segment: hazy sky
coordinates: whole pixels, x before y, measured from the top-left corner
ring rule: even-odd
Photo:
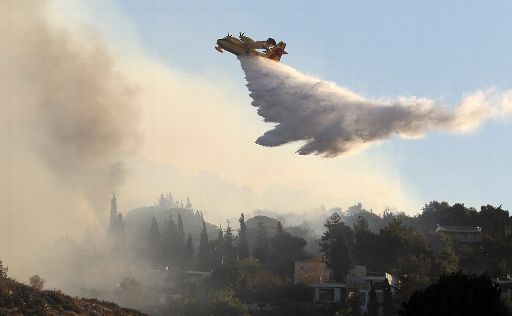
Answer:
[[[232,1],[213,2],[195,1],[121,1],[118,7],[131,21],[145,50],[158,57],[170,67],[197,76],[207,73],[204,81],[230,81],[230,90],[222,91],[226,98],[238,100],[229,115],[242,115],[247,129],[261,128],[260,119],[244,97],[243,74],[237,61],[228,54],[220,54],[213,50],[215,39],[242,31],[259,40],[269,36],[287,42],[289,54],[281,61],[303,72],[336,82],[367,96],[376,97],[401,95],[427,97],[454,104],[470,91],[495,87],[505,89],[512,87],[511,66],[512,46],[508,40],[512,27],[508,14],[512,8],[510,1],[430,1],[421,3],[408,1],[379,2],[371,1]],[[512,126],[508,121],[492,121],[469,135],[431,134],[419,140],[394,139],[369,148],[357,157],[326,159],[315,157],[296,157],[287,149],[251,148],[251,160],[261,161],[290,160],[282,169],[282,178],[289,172],[303,175],[307,185],[295,183],[294,189],[310,192],[320,186],[329,186],[328,177],[337,188],[337,197],[311,196],[304,208],[320,204],[349,203],[360,196],[381,206],[385,203],[375,195],[375,190],[364,190],[374,176],[378,183],[383,177],[394,183],[398,180],[400,184],[395,197],[388,200],[389,206],[420,208],[422,203],[433,199],[464,202],[475,207],[485,203],[503,204],[506,209],[512,204],[512,199],[508,193],[512,179],[511,157],[512,149],[510,145]],[[360,172],[363,179],[354,184],[353,179],[339,180],[352,170],[369,166],[370,170]],[[239,147],[223,148],[229,155],[240,155],[240,159],[249,159],[238,153]],[[359,194],[346,194],[346,187],[356,186]],[[298,160],[307,167],[293,169],[293,164]],[[260,185],[271,187],[272,183]]]
[[[51,0],[42,23],[52,41],[45,52],[37,48],[38,38],[21,26],[40,11],[16,9],[16,1],[9,1],[5,13],[10,23],[0,35],[13,51],[26,49],[42,76],[17,71],[8,54],[1,65],[11,74],[4,92],[11,101],[4,104],[3,149],[21,147],[18,157],[9,150],[2,151],[4,194],[9,198],[3,211],[12,222],[23,222],[33,207],[18,194],[42,196],[39,208],[48,208],[51,212],[38,212],[33,223],[52,222],[58,217],[70,228],[95,216],[107,217],[111,191],[117,191],[121,211],[152,203],[160,193],[170,192],[183,200],[188,194],[196,207],[204,211],[207,219],[217,224],[257,208],[284,211],[310,212],[321,205],[346,207],[359,202],[379,213],[387,207],[410,213],[418,212],[424,203],[434,199],[465,203],[477,207],[488,202],[510,208],[512,199],[508,193],[512,178],[510,137],[512,124],[509,120],[491,120],[470,134],[430,133],[421,139],[409,140],[396,137],[370,146],[362,152],[344,157],[299,156],[294,152],[302,145],[293,143],[272,149],[255,144],[256,139],[273,126],[264,122],[251,104],[240,62],[228,53],[220,54],[214,48],[216,39],[241,31],[256,39],[273,38],[286,41],[288,54],[281,61],[303,73],[334,82],[368,98],[407,96],[426,97],[454,107],[465,95],[481,89],[512,89],[510,36],[512,27],[508,14],[512,8],[512,3],[505,1],[431,1],[420,4],[409,1],[378,2],[372,1],[156,1],[77,1]],[[62,114],[71,116],[64,126],[53,126],[36,137],[39,144],[55,144],[44,157],[33,154],[30,119],[12,120],[16,116],[24,117],[24,97],[41,104],[37,93],[23,92],[19,80],[60,105],[50,111],[56,124]],[[110,142],[91,143],[105,156],[93,154],[87,136],[98,142],[105,135]],[[91,109],[100,112],[103,105],[108,117],[81,116]],[[97,88],[100,98],[91,97],[90,87],[79,90],[84,81]],[[67,158],[64,169],[53,156]],[[103,181],[113,170],[115,180]],[[67,83],[76,91],[67,95]],[[67,137],[77,132],[77,122],[80,138]],[[7,227],[13,235],[16,225]],[[27,64],[21,56],[17,62]],[[72,197],[62,203],[63,196]]]
[[[188,194],[202,207],[213,205],[210,211],[222,214],[224,209],[251,208],[309,209],[321,204],[345,206],[360,200],[375,208],[393,207],[413,212],[432,199],[464,202],[477,207],[484,203],[511,204],[508,192],[511,170],[508,163],[512,150],[508,145],[511,126],[506,120],[489,122],[469,135],[435,133],[418,140],[393,139],[371,147],[354,157],[327,159],[316,157],[299,157],[292,153],[297,146],[267,149],[254,144],[255,139],[268,128],[250,105],[240,64],[233,56],[217,53],[213,48],[216,38],[241,31],[258,39],[273,37],[287,42],[289,54],[281,60],[302,72],[335,82],[370,97],[416,96],[430,98],[454,105],[466,94],[479,89],[512,87],[512,80],[509,76],[511,46],[507,40],[512,29],[506,13],[512,6],[509,2],[470,1],[414,3],[407,1],[380,3],[365,1],[325,1],[320,5],[310,1],[231,1],[215,2],[193,1],[121,1],[95,4],[89,12],[90,24],[103,30],[107,24],[107,38],[119,47],[126,44],[119,53],[121,57],[132,54],[136,47],[146,59],[158,61],[160,69],[146,75],[148,79],[157,80],[162,87],[150,92],[152,105],[144,104],[146,116],[144,150],[136,163],[141,180],[155,183],[140,190],[147,193],[130,198],[141,202],[167,187],[180,196]],[[155,162],[171,173],[167,176],[150,177],[143,168],[156,168]],[[126,195],[133,195],[139,181],[127,181]],[[165,86],[160,76],[173,76],[177,82]],[[69,19],[86,13],[72,12]]]

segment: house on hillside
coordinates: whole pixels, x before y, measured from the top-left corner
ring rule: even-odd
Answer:
[[[390,284],[393,294],[399,283],[399,279],[388,273],[381,274],[367,271],[365,266],[358,265],[350,269],[346,277],[346,283],[333,282],[330,278],[330,271],[324,261],[297,261],[295,264],[295,273],[294,284],[308,284],[312,289],[312,293],[313,303],[330,303],[347,304],[349,296],[356,290],[359,292],[361,305],[360,306],[362,311],[366,313],[369,300],[370,285],[372,282],[376,290],[378,302],[382,305],[384,284],[386,280]],[[324,276],[322,272],[326,273]]]
[[[360,296],[360,306],[363,313],[367,313],[367,308],[369,301],[369,296],[371,284],[372,282],[376,291],[378,303],[382,306],[384,285],[386,280],[390,284],[392,292],[394,293],[399,284],[399,279],[388,273],[383,274],[374,272],[367,271],[366,266],[358,265],[349,270],[346,279],[346,285],[348,289],[357,289]]]
[[[347,289],[346,285],[342,283],[317,283],[311,285],[313,292],[313,304],[322,303],[331,303],[346,304],[348,296]]]
[[[445,235],[449,237],[455,241],[459,243],[480,243],[482,240],[482,231],[480,227],[468,226],[442,226],[438,224],[436,229],[436,233]]]

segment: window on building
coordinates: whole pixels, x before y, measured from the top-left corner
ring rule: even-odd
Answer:
[[[320,289],[319,292],[319,301],[322,302],[333,302],[334,300],[334,289]]]

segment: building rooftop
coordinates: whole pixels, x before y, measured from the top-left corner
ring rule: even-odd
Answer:
[[[436,232],[473,232],[477,233],[481,232],[481,228],[477,226],[442,226],[438,224],[436,230]]]
[[[315,283],[310,285],[313,287],[318,288],[346,288],[346,284],[342,283]]]

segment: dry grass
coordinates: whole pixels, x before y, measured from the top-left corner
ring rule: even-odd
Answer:
[[[84,298],[74,298],[67,295],[58,290],[38,290],[9,278],[0,278],[0,315],[106,315],[130,315],[139,316],[144,314],[134,310],[120,307],[114,303]]]

